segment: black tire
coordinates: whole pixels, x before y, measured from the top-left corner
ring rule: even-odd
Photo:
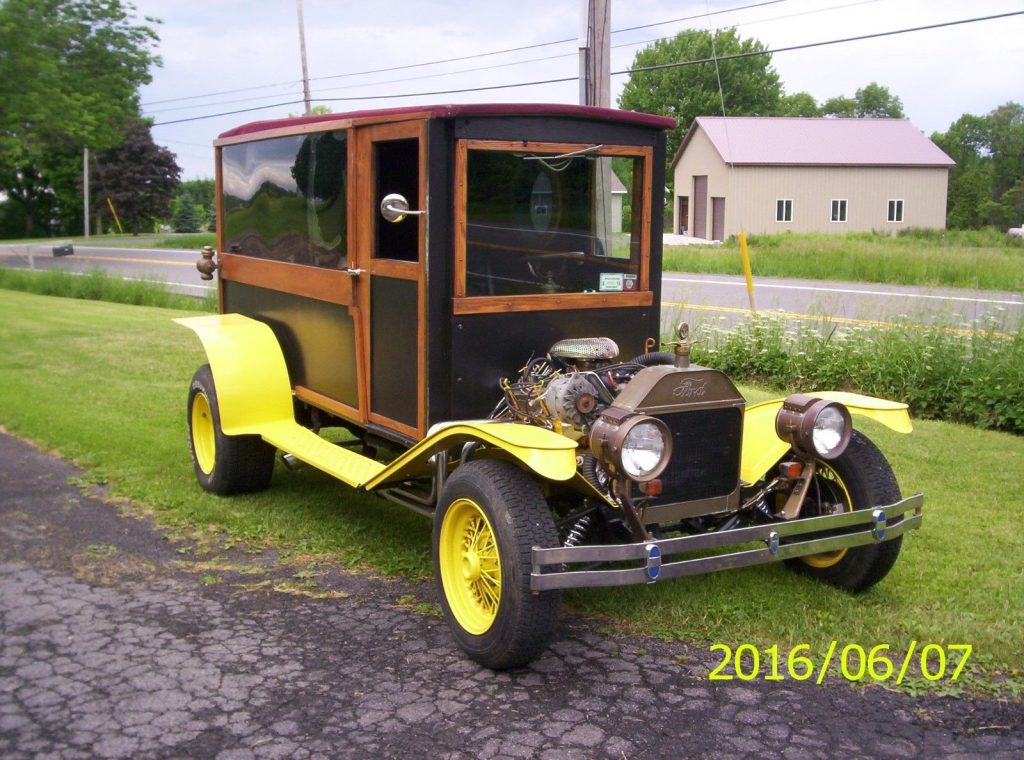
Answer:
[[[557,628],[561,602],[560,590],[533,594],[530,587],[533,546],[550,547],[559,545],[550,510],[537,484],[526,473],[510,463],[496,460],[478,460],[460,466],[444,485],[434,519],[433,546],[435,576],[440,589],[443,613],[460,647],[475,661],[491,669],[499,670],[526,665],[545,651]]]
[[[224,496],[261,491],[269,487],[274,465],[275,448],[261,439],[258,435],[230,436],[222,432],[216,389],[210,367],[207,363],[197,370],[191,381],[186,414],[190,449],[197,479],[204,490]]]
[[[887,459],[866,436],[854,430],[848,447],[840,457],[831,462],[819,461],[817,474],[809,490],[801,516],[813,516],[841,511],[861,510],[894,503],[901,499],[900,489]],[[855,593],[864,591],[883,579],[892,568],[900,552],[902,535],[887,541],[786,560],[786,564],[796,572]]]

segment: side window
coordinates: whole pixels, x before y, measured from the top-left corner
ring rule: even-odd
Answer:
[[[887,222],[894,223],[902,223],[904,214],[904,199],[891,199],[888,201],[887,216]]]
[[[792,222],[793,204],[792,199],[780,199],[776,201],[776,222]]]
[[[847,222],[847,209],[848,203],[847,199],[832,199],[831,204],[830,221],[836,223],[843,223]]]
[[[375,200],[392,193],[402,194],[412,209],[417,209],[419,196],[419,141],[415,139],[401,139],[374,143]],[[419,223],[416,216],[409,216],[397,223],[388,222],[374,209],[376,223],[376,257],[408,261],[415,261],[418,257]]]
[[[293,136],[225,146],[221,150],[224,243],[227,251],[272,260],[342,269],[347,263],[346,195],[346,132],[337,131]]]
[[[601,155],[601,146],[567,146],[541,150],[469,149],[466,168],[465,296],[535,295],[569,293],[630,292],[639,291],[644,210],[644,157],[629,155]]]

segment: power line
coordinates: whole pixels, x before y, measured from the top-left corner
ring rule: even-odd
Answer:
[[[1016,16],[1024,14],[1024,10],[971,18],[869,34],[783,47],[767,50],[739,53],[718,57],[719,61],[759,56],[885,37]],[[368,96],[317,98],[319,102],[340,102],[410,98],[440,95],[470,93],[578,81],[578,75],[537,81],[424,92]],[[163,126],[292,105],[303,102],[299,100],[162,122],[156,122],[151,126]],[[707,58],[613,71],[612,76],[709,63],[717,59]]]
[[[878,38],[913,32],[923,31],[971,23],[1015,16],[1024,14],[1024,10],[988,16],[972,18],[902,29],[790,46],[782,47],[769,50],[740,53],[717,57],[719,61],[745,58],[819,47],[823,46]],[[713,62],[716,58],[703,59],[640,67],[611,72],[612,75],[630,74],[640,72],[652,71]]]
[[[310,78],[311,82],[384,73],[487,57],[534,49],[572,42],[577,42],[576,37],[545,42],[449,58],[390,67]],[[613,34],[664,25],[743,10],[782,3],[789,0],[764,0],[762,1],[715,11],[708,14],[699,14],[615,30],[611,32]],[[142,103],[144,107],[260,90],[275,87],[294,86],[300,82],[294,79],[288,81],[247,87],[189,96],[185,96]],[[566,54],[503,65],[514,65],[562,57],[570,54]]]

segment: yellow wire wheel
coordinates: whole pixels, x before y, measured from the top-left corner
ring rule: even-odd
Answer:
[[[451,504],[443,519],[438,550],[439,568],[444,591],[453,615],[460,626],[472,635],[482,635],[490,629],[497,617],[501,602],[502,579],[499,547],[493,527],[481,507],[471,499],[461,498]]]
[[[801,513],[802,518],[870,509],[896,503],[901,497],[899,486],[886,458],[864,434],[854,430],[847,448],[837,459],[828,462],[818,461],[816,472]],[[787,566],[798,573],[854,593],[864,591],[883,579],[893,567],[901,547],[902,535],[888,540],[859,545],[785,560]],[[846,529],[838,529],[836,535],[844,533]]]
[[[193,448],[197,465],[202,472],[208,475],[212,473],[215,465],[216,457],[216,430],[209,400],[204,392],[196,392],[192,399],[191,412],[191,433]]]
[[[552,547],[560,544],[550,508],[537,481],[510,461],[482,458],[458,465],[442,487],[434,520],[433,535],[434,571],[440,588],[443,614],[458,645],[476,662],[496,670],[522,666],[541,655],[556,631],[561,601],[561,591],[532,592],[532,547]]]
[[[837,474],[826,464],[819,462],[816,477],[832,491],[833,495],[841,498],[843,507],[842,512],[854,511],[853,501],[845,485]],[[844,548],[834,551],[802,556],[801,561],[812,568],[823,569],[835,566],[846,556],[848,549]]]

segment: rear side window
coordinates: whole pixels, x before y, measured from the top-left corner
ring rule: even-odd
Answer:
[[[337,131],[284,137],[226,146],[221,149],[221,168],[224,244],[227,251],[271,260],[333,268],[343,268],[347,265],[346,230],[346,132]]]

